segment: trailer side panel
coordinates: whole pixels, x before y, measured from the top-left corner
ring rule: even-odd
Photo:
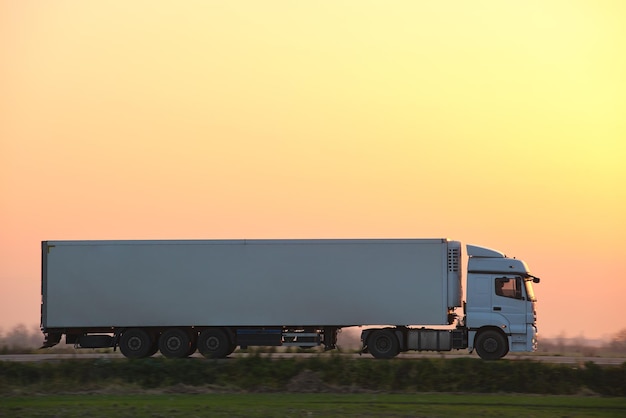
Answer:
[[[171,241],[54,241],[43,243],[42,290],[42,326],[50,328],[89,327],[206,326],[334,325],[338,326],[383,324],[402,325],[447,325],[447,240],[411,240],[301,240]]]

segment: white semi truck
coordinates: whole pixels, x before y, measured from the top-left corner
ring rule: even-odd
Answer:
[[[443,239],[325,239],[321,240],[230,240],[42,241],[42,292],[41,325],[45,338],[44,347],[55,346],[65,334],[65,342],[80,348],[114,347],[130,358],[148,357],[159,351],[166,357],[177,358],[189,356],[197,350],[207,358],[226,357],[239,346],[284,346],[336,348],[338,330],[345,327],[364,326],[361,337],[364,351],[378,358],[390,358],[407,351],[475,349],[482,359],[499,359],[511,351],[533,351],[536,347],[536,301],[532,286],[540,280],[531,275],[525,263],[488,248],[467,245],[467,276],[463,276],[462,246],[460,242]]]

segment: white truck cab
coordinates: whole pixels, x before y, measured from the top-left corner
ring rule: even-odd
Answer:
[[[510,351],[532,351],[536,349],[536,301],[533,290],[533,283],[538,283],[539,279],[531,275],[527,265],[521,260],[508,258],[501,252],[487,248],[467,245],[468,262],[467,277],[467,294],[465,310],[465,322],[468,332],[468,347],[471,351],[474,347],[482,358],[497,359],[502,357]]]

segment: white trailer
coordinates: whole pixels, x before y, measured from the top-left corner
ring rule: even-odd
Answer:
[[[477,327],[468,327],[469,312],[491,308],[470,303],[468,294],[465,316],[456,312],[463,306],[463,277],[461,269],[461,243],[445,239],[399,239],[395,240],[225,240],[145,241],[43,241],[42,246],[42,330],[47,338],[43,346],[54,346],[65,334],[66,342],[81,347],[118,347],[126,357],[146,357],[159,351],[167,357],[186,357],[197,349],[207,357],[225,357],[237,347],[260,345],[309,347],[322,344],[327,349],[335,348],[338,329],[351,326],[368,326],[362,335],[364,350],[386,359],[406,350],[447,350],[472,347],[478,342],[478,353],[485,358],[500,358],[511,349],[534,349],[535,315],[514,318],[524,323],[502,329],[502,322],[481,318]],[[535,307],[530,275],[525,265],[491,250],[469,246],[477,260],[507,260],[518,266],[514,269],[504,267],[497,275],[514,273],[509,279],[520,281],[520,293],[514,304]],[[452,327],[444,330],[425,329],[434,325]],[[507,312],[499,311],[497,316],[507,319]]]

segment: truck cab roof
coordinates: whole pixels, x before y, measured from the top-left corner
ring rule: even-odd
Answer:
[[[499,251],[488,248],[471,245],[467,245],[467,252],[469,257],[468,264],[468,273],[491,273],[514,274],[519,274],[525,277],[532,277],[528,267],[524,261],[506,257],[506,255]]]

